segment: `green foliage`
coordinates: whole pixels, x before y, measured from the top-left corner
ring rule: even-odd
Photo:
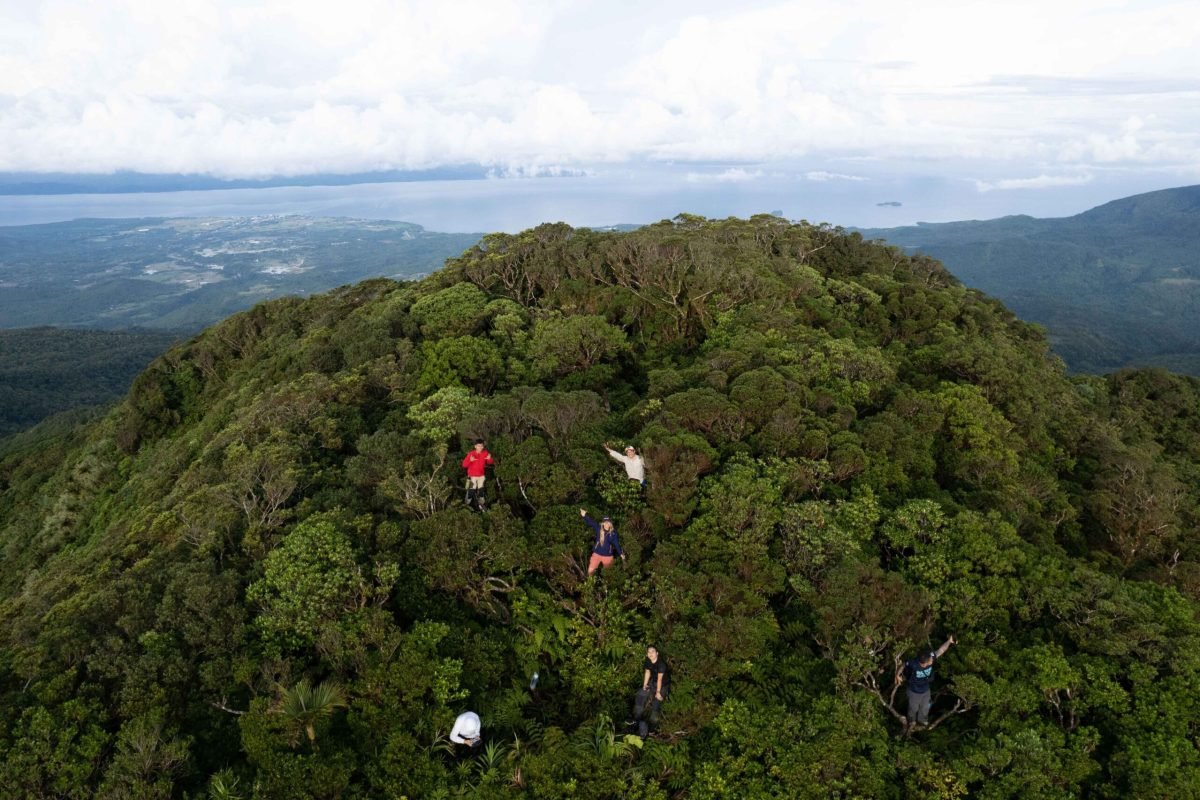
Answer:
[[[139,330],[123,331],[82,331],[52,328],[33,328],[17,330],[0,330],[0,440],[56,414],[90,406],[107,405],[121,398],[137,375],[154,359],[179,339],[177,335]]]
[[[420,326],[422,334],[428,339],[433,339],[454,336],[470,336],[477,332],[487,313],[486,306],[488,299],[484,293],[471,284],[459,283],[437,292],[421,297],[411,306],[410,313]]]
[[[1200,382],[1154,370],[1069,380],[1040,335],[993,302],[960,286],[936,263],[833,229],[763,217],[711,221],[688,215],[622,235],[547,225],[515,235],[494,234],[419,284],[372,281],[318,297],[260,304],[156,360],[112,413],[0,461],[0,793],[14,797],[461,797],[610,798],[1191,797],[1200,783],[1195,737],[1200,643]],[[959,641],[937,662],[930,729],[908,730],[899,666],[952,635]],[[643,741],[626,728],[647,645],[658,647],[672,674],[658,729]],[[465,508],[459,458],[480,435],[493,455],[486,514]],[[587,576],[592,536],[578,512],[612,516],[628,558]],[[455,754],[445,734],[465,708],[482,716],[484,750]],[[631,482],[602,447],[632,441],[647,460],[647,486]]]
[[[607,323],[602,316],[572,315],[565,317],[549,317],[539,320],[534,328],[529,353],[540,370],[551,376],[563,375],[578,370],[585,370],[602,361],[613,358],[628,349],[624,333],[619,329]]]
[[[464,417],[478,404],[478,399],[467,390],[459,386],[447,386],[436,391],[408,410],[408,417],[416,425],[418,435],[432,443],[442,443],[456,432]]]
[[[323,627],[336,621],[342,615],[361,607],[370,598],[370,586],[355,557],[351,541],[342,530],[337,514],[321,517],[312,517],[296,526],[265,559],[263,578],[247,589],[247,599],[262,607],[256,623],[267,640],[281,647],[300,647],[313,643]]]
[[[319,722],[331,716],[334,712],[347,706],[346,698],[341,688],[335,683],[323,682],[315,686],[310,685],[306,680],[302,680],[292,688],[282,691],[276,711],[284,718],[291,729],[291,745],[295,746],[302,731],[311,746],[316,747],[316,727]]]

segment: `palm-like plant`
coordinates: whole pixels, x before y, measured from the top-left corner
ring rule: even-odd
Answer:
[[[585,738],[577,741],[577,746],[584,750],[593,752],[604,760],[613,760],[631,758],[643,747],[643,741],[639,736],[631,735],[617,736],[611,719],[608,715],[601,713],[597,719],[594,727],[589,736],[585,734]]]
[[[311,745],[315,746],[315,726],[320,719],[330,716],[338,709],[347,707],[347,703],[343,690],[336,682],[323,682],[313,687],[306,678],[292,688],[283,692],[276,710],[285,717],[292,729],[291,747],[298,743],[301,730],[305,733]]]
[[[240,780],[231,770],[225,769],[211,777],[209,787],[209,794],[210,800],[243,800],[244,795],[240,793]]]

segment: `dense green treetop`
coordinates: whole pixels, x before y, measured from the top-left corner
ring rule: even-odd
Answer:
[[[1200,703],[1199,382],[1156,370],[1069,379],[1040,332],[950,276],[937,262],[840,231],[766,216],[716,221],[685,215],[629,233],[595,232],[552,223],[515,235],[493,234],[419,283],[374,280],[312,298],[274,300],[232,317],[155,360],[112,414],[0,465],[0,792],[9,797],[124,797],[945,798],[1190,797],[1200,794]],[[952,634],[960,641],[937,665],[930,730],[907,731],[897,666]],[[665,656],[673,674],[661,726],[644,742],[624,728],[649,644]],[[477,436],[496,458],[486,515],[464,509],[459,460]],[[614,517],[629,560],[586,577],[591,537],[578,508]],[[445,738],[458,712],[478,711],[487,745],[479,754],[454,754]],[[644,491],[602,449],[633,442],[649,464]]]

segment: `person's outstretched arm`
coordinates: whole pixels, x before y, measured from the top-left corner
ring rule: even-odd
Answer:
[[[610,532],[613,550],[624,562],[625,559],[625,555],[619,541],[619,533],[614,527]]]
[[[604,448],[610,457],[617,461],[622,463],[626,463],[627,457],[622,454],[618,452],[613,450],[606,445]]]
[[[595,520],[590,517],[585,509],[580,509],[581,516],[583,520],[595,533],[599,534],[599,525]]]
[[[952,645],[956,644],[956,639],[952,634],[934,653],[935,658],[940,658]]]

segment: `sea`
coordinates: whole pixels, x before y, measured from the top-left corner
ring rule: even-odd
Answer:
[[[685,212],[715,218],[770,213],[790,219],[848,227],[889,227],[927,222],[993,218],[1014,214],[1048,217],[1069,216],[1113,199],[1176,184],[1161,176],[1121,182],[1100,180],[1012,189],[990,189],[970,178],[859,170],[852,174],[825,170],[783,171],[716,164],[661,165],[652,169],[612,169],[555,177],[508,177],[368,183],[332,186],[297,186],[110,194],[0,195],[0,226],[25,225],[88,218],[191,217],[236,217],[280,214],[408,221],[434,231],[456,232],[517,231],[545,222],[563,221],[576,226],[602,227],[620,224],[646,224]]]

